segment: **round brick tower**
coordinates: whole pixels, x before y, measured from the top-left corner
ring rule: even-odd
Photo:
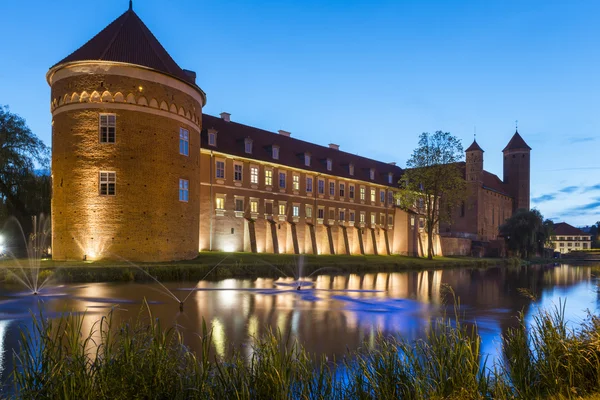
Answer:
[[[189,259],[197,256],[199,247],[200,139],[202,108],[206,101],[205,93],[195,84],[195,73],[180,68],[132,9],[131,4],[129,9],[79,49],[52,67],[46,75],[51,89],[52,136],[52,250],[54,259],[63,260],[127,259],[133,261],[149,261]]]

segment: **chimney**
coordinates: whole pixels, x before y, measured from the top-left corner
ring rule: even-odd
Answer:
[[[387,164],[394,166],[396,166],[396,162],[390,162]]]
[[[329,146],[329,148],[336,150],[339,150],[339,145],[337,144],[330,143]]]
[[[228,122],[230,122],[230,118],[231,114],[226,112],[221,112],[223,113],[220,113],[221,118],[225,121]]]
[[[287,131],[283,130],[278,130],[279,135],[286,136],[286,137],[290,137],[291,135],[291,133]]]

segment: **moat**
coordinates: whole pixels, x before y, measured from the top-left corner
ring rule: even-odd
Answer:
[[[49,286],[37,297],[25,292],[21,286],[0,283],[0,379],[5,382],[12,368],[14,350],[18,349],[19,331],[21,327],[31,327],[31,314],[37,314],[42,306],[46,317],[56,318],[64,311],[86,312],[84,332],[116,305],[119,320],[135,320],[139,315],[144,299],[148,300],[153,317],[160,319],[164,327],[178,326],[192,350],[201,344],[198,337],[203,319],[213,328],[213,351],[220,356],[226,356],[233,346],[250,353],[253,337],[262,335],[269,328],[296,338],[312,353],[338,359],[359,346],[372,344],[378,331],[413,339],[421,337],[432,319],[445,315],[454,316],[454,305],[449,287],[460,301],[460,316],[466,323],[476,323],[483,340],[482,351],[494,358],[499,356],[500,334],[517,324],[517,313],[524,311],[529,321],[540,307],[548,309],[566,300],[565,315],[572,324],[578,324],[586,318],[588,310],[595,313],[600,300],[593,266],[556,265],[552,266],[498,267],[483,269],[456,269],[356,275],[315,275],[298,291],[290,279],[230,279],[218,281],[171,283],[164,285],[179,297],[189,297],[181,313],[178,304],[159,284],[117,283],[104,283]]]

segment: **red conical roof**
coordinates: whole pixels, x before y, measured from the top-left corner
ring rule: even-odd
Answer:
[[[130,6],[129,9],[77,50],[53,66],[76,61],[110,61],[134,64],[147,67],[172,76],[195,85],[194,79],[181,69]]]
[[[531,150],[531,149],[517,131],[515,133],[507,145],[503,150],[504,151],[518,149],[526,149]]]
[[[466,152],[473,151],[479,151],[484,152],[484,150],[480,147],[476,141],[475,139],[472,144],[466,149]]]

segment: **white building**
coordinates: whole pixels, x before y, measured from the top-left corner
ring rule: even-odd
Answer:
[[[564,222],[554,224],[554,235],[552,239],[555,251],[562,253],[568,253],[572,251],[586,250],[591,248],[591,236],[583,231]]]

